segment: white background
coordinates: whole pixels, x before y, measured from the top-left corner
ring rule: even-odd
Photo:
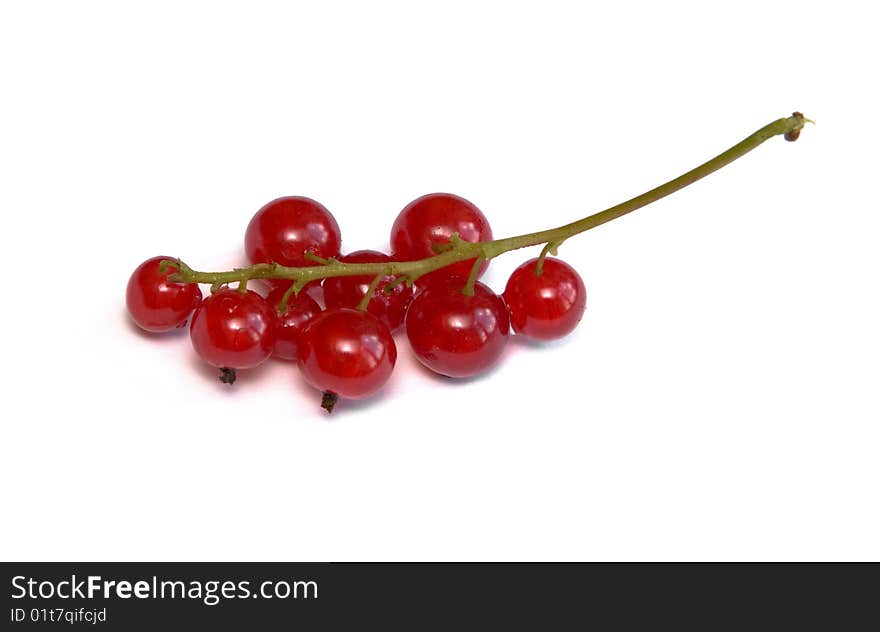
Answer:
[[[703,3],[445,2],[204,3],[10,2],[0,8],[0,204],[3,216],[2,396],[2,559],[373,560],[880,560],[878,356],[877,44],[870,3]],[[130,270],[150,255],[175,255],[204,270],[241,264],[244,227],[261,204],[281,194],[308,194],[331,208],[342,228],[344,249],[385,248],[395,213],[416,196],[437,190],[459,193],[482,207],[499,237],[562,224],[632,196],[683,172],[796,108],[817,120],[794,144],[776,138],[732,166],[681,193],[566,243],[560,254],[581,272],[589,290],[587,314],[576,334],[538,348],[513,340],[502,365],[485,377],[459,383],[431,376],[417,365],[401,336],[398,369],[382,395],[362,404],[343,403],[329,419],[292,366],[273,361],[227,389],[194,357],[186,333],[155,339],[139,334],[126,319],[123,296]],[[500,292],[510,271],[533,252],[516,252],[494,261],[486,278]]]

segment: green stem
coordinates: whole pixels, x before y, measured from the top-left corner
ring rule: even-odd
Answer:
[[[282,315],[286,312],[289,301],[291,296],[294,292],[294,286],[292,285],[287,288],[283,294],[280,302],[276,307],[278,314]]]
[[[366,311],[371,300],[379,285],[384,278],[384,275],[378,273],[374,278],[358,304],[357,309],[361,311]]]
[[[472,243],[457,239],[444,252],[418,261],[358,264],[345,264],[332,259],[320,259],[321,265],[306,267],[288,267],[275,264],[260,264],[224,272],[202,272],[194,270],[180,260],[166,262],[179,270],[168,279],[180,282],[218,284],[247,281],[253,279],[277,278],[294,280],[297,291],[311,281],[340,276],[404,276],[410,284],[425,274],[457,262],[478,258],[491,259],[509,251],[535,245],[547,244],[544,254],[567,239],[627,214],[665,197],[726,166],[754,149],[772,137],[783,135],[786,140],[796,140],[808,119],[796,111],[792,116],[779,119],[763,127],[729,149],[692,170],[662,185],[615,206],[560,227],[488,242]],[[318,257],[309,257],[317,262]]]
[[[484,261],[486,260],[485,256],[481,254],[474,260],[466,283],[462,290],[462,293],[468,296],[474,296],[475,290],[475,285]]]

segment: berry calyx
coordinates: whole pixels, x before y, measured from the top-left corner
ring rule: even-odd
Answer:
[[[231,368],[227,367],[220,367],[219,382],[230,385],[235,383],[237,376],[236,369]]]
[[[271,356],[276,336],[276,311],[262,296],[252,291],[242,292],[236,289],[223,288],[205,299],[193,315],[190,331],[192,344],[198,355],[209,364],[222,369],[221,380],[228,384],[235,380],[234,373],[230,375],[229,370],[254,368]]]
[[[491,241],[493,237],[491,228],[485,215],[471,202],[459,196],[448,193],[432,193],[421,197],[409,203],[398,215],[392,227],[390,240],[393,257],[396,261],[414,261],[437,254],[434,247],[449,244],[455,233],[465,242],[478,242]],[[432,272],[419,279],[418,284],[422,286],[437,276],[468,278],[475,259],[456,262],[440,271]],[[482,262],[479,276],[485,271],[489,262]]]
[[[511,325],[516,333],[535,340],[551,340],[560,338],[570,333],[577,325],[583,316],[586,305],[586,290],[580,275],[569,265],[562,260],[546,257],[541,267],[541,275],[537,274],[539,259],[535,258],[524,263],[514,270],[507,283],[503,296],[510,313]]]
[[[385,291],[389,284],[394,282],[395,276],[384,276],[372,294],[365,309],[384,322],[393,331],[401,326],[408,305],[413,296],[413,288],[403,283],[394,284],[389,291]],[[365,293],[369,291],[374,278],[370,276],[349,276],[345,277],[331,277],[323,280],[324,301],[328,308],[342,307],[357,308],[361,303]],[[340,263],[387,263],[393,260],[387,254],[371,250],[361,250],[344,255],[339,259]]]
[[[324,401],[328,401],[327,393],[340,397],[355,399],[367,397],[381,388],[391,376],[397,357],[397,349],[388,326],[369,312],[347,308],[329,308],[316,317],[307,327],[298,349],[298,364],[305,380],[312,386],[325,393]]]
[[[499,360],[506,346],[509,335],[509,316],[507,308],[501,298],[481,282],[475,282],[473,297],[463,294],[460,286],[450,283],[433,283],[417,294],[410,305],[405,318],[406,333],[412,348],[420,362],[434,372],[451,377],[469,377],[486,371]]]
[[[339,397],[337,394],[327,391],[322,394],[321,406],[328,414],[332,413],[338,401]]]
[[[129,314],[137,326],[146,331],[157,333],[184,327],[190,315],[198,306],[202,299],[202,294],[197,284],[169,282],[167,277],[178,270],[172,266],[167,266],[165,270],[161,270],[161,262],[174,258],[161,256],[149,259],[140,264],[131,275],[126,290],[126,303]]]

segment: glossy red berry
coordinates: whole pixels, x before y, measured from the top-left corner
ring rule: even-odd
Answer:
[[[582,319],[586,305],[586,290],[580,275],[569,265],[561,260],[547,257],[544,261],[541,275],[536,275],[537,258],[529,260],[518,267],[509,278],[503,297],[510,313],[511,324],[515,332],[529,338],[539,340],[551,340],[563,337],[572,331]]]
[[[276,335],[276,311],[262,296],[250,290],[243,293],[236,289],[224,288],[205,299],[193,317],[191,325],[191,338],[194,349],[208,364],[225,369],[246,369],[255,367],[267,359],[272,353]]]
[[[394,259],[400,261],[413,261],[434,255],[433,245],[448,243],[452,234],[457,233],[462,240],[470,242],[492,241],[492,230],[484,214],[473,204],[464,198],[448,193],[434,193],[420,197],[409,204],[398,214],[391,231],[390,241]],[[419,286],[425,285],[433,277],[456,276],[466,280],[474,263],[474,259],[453,264],[420,278]],[[480,274],[484,272],[489,263],[483,262]]]
[[[337,396],[355,399],[369,396],[383,386],[390,377],[397,358],[397,350],[389,328],[380,320],[368,312],[346,308],[330,308],[319,315],[308,325],[298,349],[298,363],[305,380],[314,387]]]
[[[309,322],[321,312],[321,307],[312,297],[302,290],[299,294],[290,296],[284,312],[278,316],[276,327],[276,337],[272,354],[276,357],[288,360],[297,360],[297,349],[304,331]],[[270,292],[266,300],[276,311],[283,297],[285,290],[279,287]]]
[[[484,372],[493,366],[501,357],[509,336],[509,315],[502,299],[479,281],[474,287],[474,296],[467,296],[462,293],[460,284],[432,284],[416,295],[409,307],[405,320],[407,337],[418,359],[431,370],[450,377],[468,377]]]
[[[160,270],[160,263],[164,260],[173,260],[175,257],[164,257],[160,256],[149,259],[138,266],[130,277],[126,292],[126,305],[132,320],[142,329],[152,332],[163,332],[185,326],[188,318],[202,300],[202,294],[197,284],[189,284],[169,282],[166,277],[174,272],[177,268],[169,267],[164,274]]]
[[[379,318],[393,331],[402,324],[405,312],[413,294],[413,289],[402,283],[396,284],[388,294],[383,289],[394,280],[394,276],[386,276],[378,286],[367,306],[367,311]],[[324,300],[327,307],[340,307],[357,308],[374,278],[370,276],[350,276],[348,277],[328,277],[323,282]],[[342,256],[339,260],[344,263],[386,263],[392,260],[389,255],[374,250],[361,250]]]
[[[273,262],[288,266],[300,267],[314,264],[304,257],[307,251],[322,257],[337,257],[340,251],[341,240],[339,227],[333,216],[323,205],[307,197],[291,196],[276,199],[263,206],[251,219],[245,234],[245,254],[252,263],[262,263]]]

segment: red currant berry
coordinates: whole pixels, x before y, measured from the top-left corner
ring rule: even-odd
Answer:
[[[160,256],[149,259],[138,266],[129,279],[126,294],[126,304],[133,321],[142,329],[152,332],[163,332],[185,326],[189,316],[202,300],[202,294],[197,284],[191,283],[186,284],[169,282],[166,277],[177,270],[170,266],[165,273],[160,272],[160,262],[164,260],[174,260],[174,257],[164,257]]]
[[[282,265],[300,267],[315,264],[304,257],[307,251],[322,257],[335,257],[339,254],[341,240],[339,227],[331,213],[321,204],[307,197],[291,196],[276,199],[263,206],[252,218],[247,228],[245,238],[245,254],[252,263],[274,262]]]
[[[298,364],[306,381],[314,387],[332,395],[355,399],[369,396],[382,387],[391,375],[397,356],[397,350],[389,328],[380,320],[366,311],[344,308],[330,308],[316,317],[307,327],[298,349]]]
[[[230,382],[235,380],[234,370],[252,368],[266,360],[272,353],[276,335],[276,310],[261,296],[254,291],[241,292],[236,289],[224,288],[205,299],[193,317],[191,325],[191,338],[194,349],[209,364],[224,369],[220,380]]]
[[[418,260],[436,254],[432,245],[448,243],[452,234],[457,233],[462,240],[470,242],[492,241],[492,231],[484,214],[468,200],[449,193],[434,193],[420,197],[409,204],[399,213],[392,227],[390,241],[394,259],[400,261]],[[474,263],[474,259],[456,263],[428,274],[420,279],[420,287],[434,277],[453,276],[467,279]],[[480,275],[485,271],[488,261],[481,265]]]
[[[558,259],[545,258],[540,276],[536,274],[537,257],[520,265],[509,278],[503,297],[510,313],[511,324],[515,332],[529,338],[539,340],[551,340],[563,337],[572,331],[582,319],[586,305],[586,290],[580,275],[568,264]]]
[[[407,337],[418,359],[433,372],[452,377],[467,377],[486,371],[500,359],[509,337],[509,315],[502,299],[479,281],[474,287],[474,296],[467,296],[461,292],[461,285],[435,283],[431,285],[416,295],[409,307],[405,320]]]
[[[274,356],[288,360],[297,360],[297,349],[303,333],[308,323],[321,312],[321,308],[317,302],[302,290],[299,294],[290,296],[284,312],[277,317],[276,338],[273,351]],[[285,292],[284,288],[276,288],[269,293],[266,300],[276,310],[282,299]]]
[[[406,309],[412,297],[413,289],[402,282],[393,287],[389,294],[384,291],[385,287],[394,280],[394,276],[385,276],[367,305],[367,311],[379,318],[393,331],[402,324]],[[329,277],[323,280],[324,301],[327,307],[340,307],[357,308],[374,278],[370,276],[350,276],[348,277]],[[386,263],[392,260],[387,254],[371,250],[361,250],[342,256],[340,261],[344,263]]]

